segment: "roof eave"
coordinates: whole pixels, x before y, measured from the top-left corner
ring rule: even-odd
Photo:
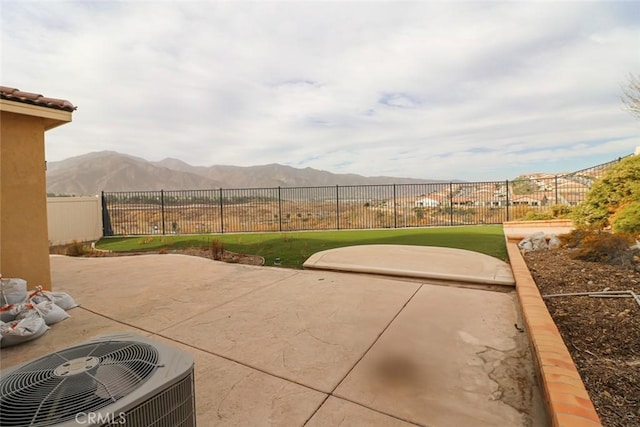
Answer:
[[[0,111],[4,111],[14,113],[44,118],[45,131],[50,130],[57,127],[72,121],[72,112],[64,110],[45,107],[19,102],[0,99]]]

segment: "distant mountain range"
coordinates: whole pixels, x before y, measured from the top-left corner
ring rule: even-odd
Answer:
[[[169,158],[156,162],[151,162],[141,158],[110,151],[91,153],[47,164],[47,192],[62,195],[94,195],[104,191],[129,191],[170,190],[196,190],[221,188],[290,187],[308,187],[338,185],[344,186],[353,185],[435,183],[444,181],[379,176],[369,177],[353,174],[336,174],[311,168],[300,169],[278,164],[245,167],[216,165],[212,166],[192,166],[180,160]]]

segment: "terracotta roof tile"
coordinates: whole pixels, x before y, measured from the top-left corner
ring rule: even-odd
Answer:
[[[44,107],[72,112],[77,109],[72,103],[66,100],[45,97],[39,94],[21,91],[15,88],[0,86],[0,99],[30,104]]]

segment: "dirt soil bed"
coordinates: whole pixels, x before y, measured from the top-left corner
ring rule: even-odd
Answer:
[[[232,251],[223,250],[221,254],[214,256],[211,250],[204,248],[184,248],[186,249],[170,250],[166,253],[176,253],[195,256],[198,256],[214,260],[222,261],[230,263],[237,263],[242,264],[262,266],[265,262],[264,258],[260,256],[231,252]]]
[[[604,298],[584,296],[545,297],[545,302],[568,348],[604,426],[619,427],[640,427],[640,305],[632,298]],[[632,268],[571,259],[571,249],[533,251],[526,254],[525,259],[542,295],[581,292],[597,292],[605,290],[632,291],[640,295],[640,273]]]
[[[197,256],[224,262],[260,266],[264,265],[265,261],[263,257],[259,256],[239,253],[223,250],[219,253],[214,255],[211,249],[207,248],[190,247],[180,249],[140,251],[124,251],[114,252],[93,250],[89,250],[80,256],[89,257],[107,257],[130,256],[150,254],[179,254]],[[69,255],[68,251],[69,245],[51,246],[49,252],[53,254]],[[86,244],[87,249],[90,244],[90,242]]]

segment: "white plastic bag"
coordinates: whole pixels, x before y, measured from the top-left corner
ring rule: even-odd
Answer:
[[[42,317],[38,316],[29,316],[21,320],[8,323],[3,323],[0,327],[0,335],[2,335],[2,340],[0,341],[0,345],[2,348],[24,343],[42,336],[49,328]]]
[[[23,310],[19,312],[16,316],[15,321],[19,321],[28,317],[42,317],[38,310],[36,310],[34,305],[32,304],[25,304],[25,306]]]
[[[24,279],[16,278],[0,278],[0,306],[22,303],[27,299],[27,283]]]
[[[51,325],[57,323],[70,317],[70,316],[67,312],[57,305],[50,301],[43,301],[36,304],[34,308],[44,320],[47,325]]]
[[[5,305],[1,307],[0,308],[0,321],[5,322],[10,322],[14,320],[16,316],[12,311],[14,307],[13,303],[10,305]]]
[[[19,304],[15,304],[11,305],[7,311],[14,318],[11,320],[20,320],[23,318],[27,317],[27,313],[33,312],[37,315],[38,313],[34,309],[34,305],[30,303],[23,303]]]
[[[64,310],[68,310],[72,308],[79,306],[70,295],[64,292],[58,292],[46,291],[42,290],[42,287],[37,287],[36,290],[29,295],[29,299],[36,304],[40,303],[44,301],[50,301],[52,302]]]
[[[1,308],[0,309],[0,320],[4,322],[10,322],[15,320],[19,320],[24,317],[20,314],[29,310],[33,310],[34,306],[30,303],[24,302],[26,303],[13,304],[7,305]]]

